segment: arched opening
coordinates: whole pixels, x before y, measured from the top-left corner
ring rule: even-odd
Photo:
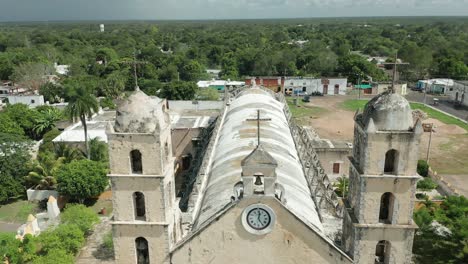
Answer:
[[[460,101],[460,103],[464,104],[462,103],[464,103],[465,95],[466,94],[462,94]]]
[[[146,220],[146,216],[145,199],[144,194],[140,192],[135,192],[133,195],[134,206],[135,210],[135,219],[137,220],[141,220],[145,221]]]
[[[148,264],[150,263],[149,258],[149,252],[148,243],[146,239],[142,237],[139,237],[135,239],[135,243],[137,256],[137,264]]]
[[[375,255],[375,264],[387,264],[389,263],[390,251],[390,242],[383,240],[377,243]]]
[[[385,154],[385,158],[384,173],[387,174],[396,174],[397,164],[398,153],[395,149],[391,149]]]
[[[385,193],[381,196],[380,204],[379,219],[380,224],[381,223],[385,223],[390,224],[392,223],[393,209],[394,208],[395,198],[393,194],[389,192]]]
[[[131,166],[132,174],[142,174],[142,156],[140,151],[138,150],[133,150],[130,152]]]
[[[457,91],[455,97],[455,102],[458,102],[459,93]]]

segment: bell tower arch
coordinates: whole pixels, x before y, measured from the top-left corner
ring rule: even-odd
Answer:
[[[175,204],[174,189],[174,173],[171,140],[171,132],[168,114],[165,109],[166,101],[155,97],[150,97],[137,89],[118,107],[115,123],[107,128],[109,148],[110,177],[113,195],[114,218],[112,224],[116,263],[149,263],[154,264],[169,263],[169,248],[176,242],[172,240],[179,220],[178,209],[171,207]]]
[[[412,249],[414,233],[417,228],[412,218],[417,179],[421,178],[416,171],[420,138],[423,132],[421,121],[413,122],[412,111],[408,102],[402,96],[388,91],[374,98],[367,104],[363,113],[355,113],[354,148],[353,155],[350,159],[350,188],[349,195],[345,201],[346,211],[343,224],[343,236],[344,248],[354,259],[355,263],[374,263],[378,258],[379,263],[411,263]]]

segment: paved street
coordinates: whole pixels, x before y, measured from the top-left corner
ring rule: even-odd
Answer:
[[[452,102],[451,103],[450,97],[446,96],[435,96],[428,94],[426,96],[426,103],[431,106],[458,117],[466,121],[468,121],[468,109],[455,109]],[[424,102],[424,93],[415,91],[410,91],[408,95],[406,97],[409,101],[420,102]],[[438,97],[439,101],[439,105],[435,106],[433,104],[433,99]]]

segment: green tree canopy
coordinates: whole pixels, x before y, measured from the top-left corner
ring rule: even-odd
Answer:
[[[65,195],[73,199],[83,203],[85,199],[96,196],[102,193],[108,185],[107,172],[106,165],[102,164],[102,163],[89,160],[77,160],[65,165],[61,166],[57,172],[57,180],[58,184],[57,189],[60,194]]]

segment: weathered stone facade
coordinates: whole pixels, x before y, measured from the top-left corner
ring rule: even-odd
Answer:
[[[422,129],[420,121],[413,125],[411,111],[409,104],[404,98],[399,95],[387,92],[370,101],[363,114],[357,113],[355,117],[355,135],[353,155],[350,159],[350,191],[345,203],[347,210],[344,218],[343,229],[343,240],[345,249],[354,259],[354,263],[411,263],[412,247],[414,232],[417,227],[412,220],[416,186],[418,178],[416,168],[420,138],[422,133]]]
[[[171,132],[168,114],[166,112],[164,100],[149,97],[137,90],[119,107],[115,126],[109,126],[107,131],[109,146],[110,171],[109,176],[112,184],[114,214],[113,233],[116,263],[169,263],[169,250],[179,236],[180,223],[178,211],[173,209],[175,205],[174,174],[174,159],[172,155]]]

